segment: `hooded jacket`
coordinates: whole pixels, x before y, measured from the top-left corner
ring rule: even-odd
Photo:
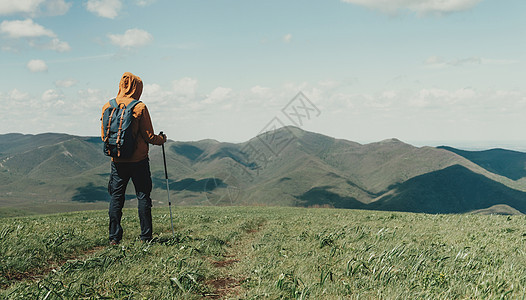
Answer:
[[[137,144],[136,149],[132,156],[128,158],[111,158],[115,162],[137,162],[148,158],[149,144],[162,145],[165,141],[164,137],[159,135],[154,134],[154,132],[149,112],[145,104],[141,102],[133,108],[133,115],[134,119],[131,126]],[[119,85],[119,90],[116,99],[117,104],[123,103],[127,106],[133,100],[139,100],[142,93],[143,85],[142,80],[137,76],[129,72],[127,72],[122,75]],[[102,116],[105,110],[110,107],[109,101],[102,107]],[[104,129],[101,124],[101,138],[104,138]]]

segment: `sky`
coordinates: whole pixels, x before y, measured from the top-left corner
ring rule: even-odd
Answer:
[[[266,130],[288,125],[339,138],[365,143],[394,138],[417,145],[488,146],[526,149],[526,0],[213,0],[78,0],[0,0],[0,102],[2,106],[0,134],[17,132],[27,134],[56,132],[87,136],[99,136],[101,108],[110,99],[116,96],[120,78],[124,72],[131,72],[141,77],[145,85],[141,99],[150,111],[155,131],[164,131],[171,140],[192,141],[210,138],[226,142],[244,142]]]

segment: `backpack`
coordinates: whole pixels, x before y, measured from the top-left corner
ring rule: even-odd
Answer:
[[[127,105],[123,104],[118,105],[115,98],[114,98],[109,101],[110,107],[104,111],[102,120],[103,130],[103,142],[104,140],[103,150],[104,154],[116,158],[128,158],[132,156],[136,147],[136,140],[132,132],[131,124],[134,118],[133,115],[133,108],[141,101],[134,100]]]

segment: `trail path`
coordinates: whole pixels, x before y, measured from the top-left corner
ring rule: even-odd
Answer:
[[[10,282],[5,285],[0,285],[0,289],[6,289],[17,282],[26,281],[33,281],[38,280],[44,277],[54,270],[55,270],[63,266],[67,262],[72,260],[83,259],[107,247],[105,246],[95,246],[95,247],[85,250],[58,261],[50,261],[47,263],[48,267],[39,267],[28,270],[24,272],[9,272],[6,274],[4,274],[5,278]]]
[[[243,289],[242,285],[246,278],[246,274],[243,274],[243,270],[237,267],[237,264],[248,258],[248,250],[253,241],[257,238],[258,234],[264,225],[264,222],[260,222],[257,226],[257,228],[245,231],[241,238],[232,244],[227,254],[223,255],[223,260],[216,260],[212,261],[212,265],[220,270],[220,275],[215,278],[207,280],[206,283],[214,288],[214,292],[205,296],[206,299],[242,299]]]

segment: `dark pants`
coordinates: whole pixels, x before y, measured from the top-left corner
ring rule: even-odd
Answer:
[[[149,160],[146,159],[139,162],[129,163],[111,163],[111,173],[108,186],[108,190],[111,197],[109,207],[109,239],[118,242],[122,239],[123,234],[123,230],[121,226],[122,210],[124,205],[126,188],[128,183],[131,178],[134,185],[138,202],[138,213],[140,221],[141,231],[140,236],[141,240],[150,240],[152,237],[152,219],[151,212],[152,202],[150,196],[152,188],[152,184],[149,164]]]

